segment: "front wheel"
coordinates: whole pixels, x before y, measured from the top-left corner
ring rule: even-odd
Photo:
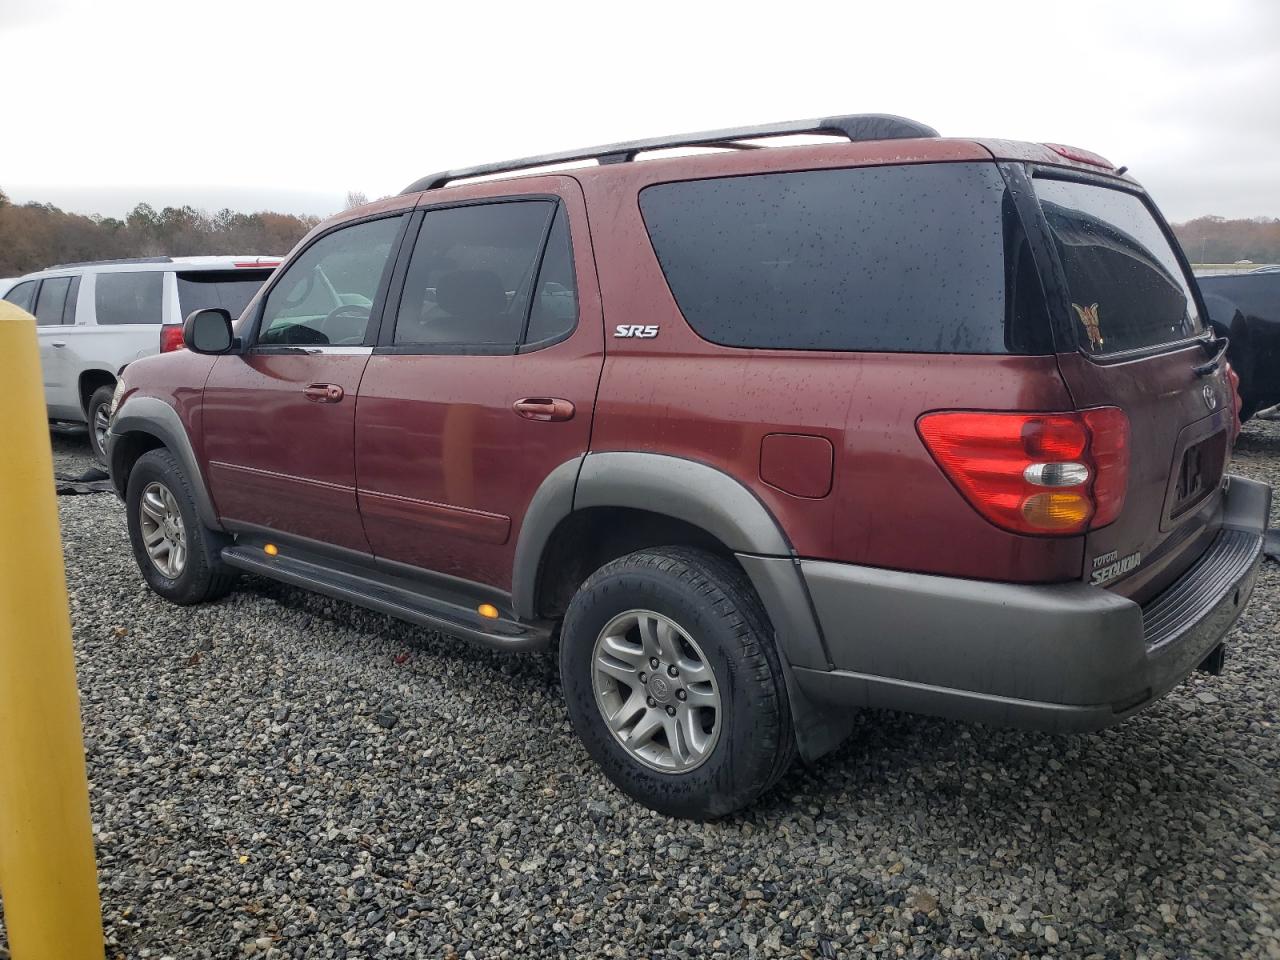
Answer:
[[[221,560],[220,550],[228,541],[227,537],[202,526],[188,479],[175,457],[167,449],[156,449],[146,453],[137,460],[129,474],[125,499],[129,534],[136,561],[144,578],[153,591],[174,603],[192,604],[220,598],[230,591],[236,579],[236,571]]]
[[[791,763],[795,747],[785,683],[766,614],[740,567],[714,554],[681,546],[636,552],[605,565],[587,580],[572,599],[562,630],[560,664],[563,687],[573,728],[614,785],[641,803],[664,814],[699,819],[719,817],[751,803],[773,785]]]

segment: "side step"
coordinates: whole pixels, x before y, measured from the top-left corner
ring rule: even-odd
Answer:
[[[482,618],[464,597],[444,597],[382,582],[367,576],[293,556],[265,554],[261,548],[243,545],[223,547],[222,559],[233,567],[374,610],[425,627],[476,642],[491,648],[517,652],[546,650],[550,645],[551,631],[547,626],[519,622],[508,614],[492,619]]]

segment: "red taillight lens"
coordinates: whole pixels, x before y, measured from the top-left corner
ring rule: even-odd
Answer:
[[[160,352],[164,353],[182,349],[185,345],[182,326],[178,324],[166,324],[161,326],[160,333]]]
[[[1119,408],[1100,408],[1079,413],[1037,414],[956,411],[926,414],[917,422],[920,435],[936,461],[969,502],[990,522],[1017,533],[1065,535],[1078,534],[1114,521],[1123,504],[1128,468],[1128,420]]]
[[[1118,517],[1124,504],[1129,466],[1130,439],[1128,418],[1123,411],[1114,407],[1103,407],[1082,411],[1081,416],[1090,433],[1089,455],[1094,469],[1092,494],[1095,505],[1095,513],[1090,524],[1091,530],[1111,523]]]

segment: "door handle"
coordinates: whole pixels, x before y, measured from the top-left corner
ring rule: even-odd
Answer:
[[[337,384],[319,383],[313,383],[306,387],[303,392],[309,401],[324,403],[336,403],[341,401],[345,394],[343,388]]]
[[[67,341],[51,341],[51,346],[61,348],[67,346]]]
[[[538,421],[566,421],[573,418],[575,411],[574,404],[569,400],[558,398],[540,398],[526,398],[518,400],[513,403],[513,410],[520,416],[526,419]]]

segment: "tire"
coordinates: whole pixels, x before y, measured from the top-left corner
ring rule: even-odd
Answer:
[[[573,728],[603,772],[622,791],[640,803],[665,815],[702,820],[723,816],[749,805],[777,782],[795,757],[795,739],[784,679],[767,615],[744,573],[733,563],[709,552],[682,546],[642,550],[608,563],[587,579],[570,602],[561,633],[560,660],[562,684]],[[651,662],[640,638],[642,630],[676,637],[684,653],[662,658],[644,685],[638,677]],[[673,750],[665,727],[643,746],[623,746],[624,735],[639,743],[641,724],[665,723],[666,712],[684,749]],[[616,736],[606,717],[622,718],[629,710],[648,710],[650,715]],[[596,671],[601,652],[608,654],[609,671],[622,671],[627,683]],[[698,758],[690,744],[700,738],[709,744]],[[692,706],[718,696],[718,709]],[[624,647],[626,660],[613,658],[611,651]],[[688,767],[680,768],[680,753],[689,753]],[[701,727],[691,736],[682,731]]]
[[[190,483],[175,457],[165,448],[148,451],[136,461],[128,477],[125,501],[130,542],[141,573],[153,591],[176,604],[186,605],[219,599],[231,590],[237,578],[237,571],[222,562],[220,550],[232,541],[224,535],[201,525]],[[180,536],[174,541],[182,544],[180,569],[175,563],[170,570],[162,569],[162,561],[153,560],[144,541],[144,524],[152,534],[163,525],[143,507],[144,495],[157,495],[166,515],[180,518]],[[153,511],[157,502],[154,497],[147,502]]]
[[[97,388],[90,397],[87,407],[86,413],[88,421],[90,447],[95,458],[100,464],[106,464],[106,454],[103,444],[103,429],[105,422],[99,423],[100,416],[104,418],[109,410],[114,391],[114,385],[108,385]]]

